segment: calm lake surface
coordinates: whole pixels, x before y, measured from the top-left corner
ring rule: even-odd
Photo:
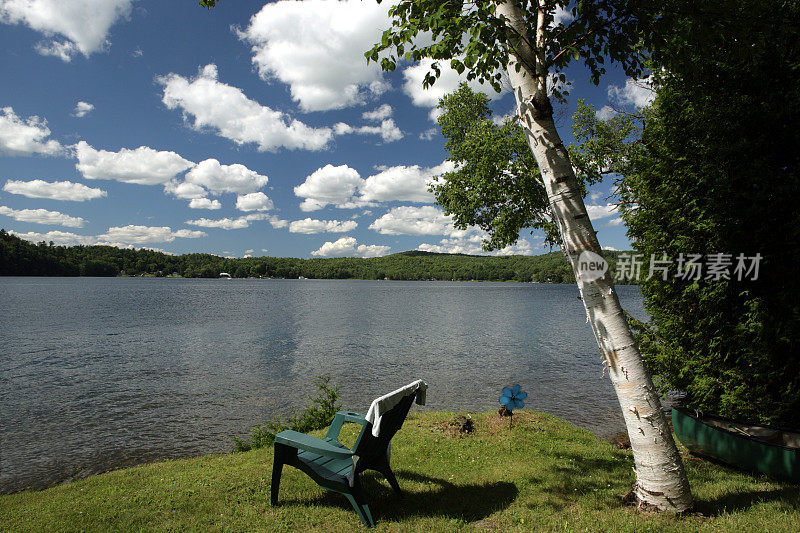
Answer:
[[[245,435],[254,424],[299,408],[314,391],[312,377],[328,372],[342,387],[343,406],[364,412],[373,398],[420,377],[429,384],[427,409],[455,411],[497,409],[501,387],[518,382],[528,394],[526,408],[550,412],[605,436],[625,429],[609,379],[602,377],[601,359],[575,286],[550,284],[320,280],[223,280],[124,278],[0,278],[0,492],[42,487],[82,475],[158,459],[230,451],[233,434]],[[639,318],[646,318],[638,288],[623,285],[617,289],[623,306]]]

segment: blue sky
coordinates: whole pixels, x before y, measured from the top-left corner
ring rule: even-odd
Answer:
[[[0,226],[28,240],[154,248],[172,253],[204,252],[236,257],[265,255],[299,257],[374,256],[416,249],[480,254],[480,230],[457,231],[426,191],[426,182],[449,166],[432,112],[438,97],[456,87],[460,77],[449,71],[431,91],[421,89],[425,65],[405,64],[388,74],[364,62],[363,53],[388,25],[385,6],[364,2],[224,2],[210,12],[194,3],[141,0],[0,0]],[[650,95],[619,73],[609,74],[597,88],[588,83],[584,71],[576,67],[566,73],[574,84],[560,132],[569,143],[569,117],[580,97],[597,107],[643,104]],[[618,249],[629,247],[623,227],[605,199],[608,184],[593,188],[586,200],[602,245]],[[541,236],[524,231],[518,244],[501,253],[546,253]],[[493,109],[499,117],[514,109],[512,94],[493,95]]]

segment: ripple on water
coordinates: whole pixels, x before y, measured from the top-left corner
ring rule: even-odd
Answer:
[[[600,357],[574,286],[504,283],[398,282],[345,281],[141,279],[119,278],[3,278],[0,282],[0,301],[15,312],[0,315],[3,423],[0,427],[0,493],[40,487],[89,474],[148,461],[230,450],[232,433],[245,434],[254,424],[301,407],[312,392],[311,377],[328,372],[342,387],[342,401],[348,408],[366,410],[371,399],[418,377],[430,383],[427,409],[456,411],[495,409],[501,387],[519,382],[528,393],[527,408],[548,411],[607,437],[623,428],[610,383],[601,377]],[[628,310],[644,319],[641,298],[636,287],[619,287],[618,294]]]

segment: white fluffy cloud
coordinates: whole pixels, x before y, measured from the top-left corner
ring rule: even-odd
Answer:
[[[20,233],[12,230],[10,233],[18,237],[31,242],[52,242],[57,245],[92,245],[97,243],[97,238],[94,236],[79,235],[74,233],[55,230],[44,233],[32,232]]]
[[[333,2],[322,0],[307,0],[303,2],[280,2],[267,4],[250,20],[250,24],[238,35],[252,46],[253,62],[262,78],[267,81],[275,79],[289,85],[292,97],[304,111],[339,109],[364,103],[370,96],[382,94],[388,86],[378,65],[366,63],[363,53],[375,43],[380,41],[382,31],[390,25],[387,12],[392,2],[375,3],[352,0]]]
[[[432,140],[434,136],[438,133],[438,129],[436,128],[429,128],[419,134],[419,139],[427,141]]]
[[[186,223],[192,225],[209,228],[217,228],[226,230],[239,229],[243,229],[249,227],[250,223],[251,222],[244,217],[240,217],[235,219],[227,218],[212,220],[213,219],[202,218],[194,220],[187,220]]]
[[[70,41],[52,41],[48,42],[40,42],[33,46],[34,48],[40,55],[56,57],[65,62],[70,62],[73,56],[77,51],[77,47]]]
[[[328,205],[333,205],[340,208],[353,208],[361,205],[354,196],[358,187],[362,182],[359,173],[346,165],[334,166],[329,164],[324,167],[318,169],[306,178],[305,182],[293,188],[295,195],[304,199],[299,208],[304,211],[312,211],[321,209]]]
[[[332,205],[338,208],[354,208],[374,205],[379,202],[403,201],[424,203],[433,202],[434,198],[426,189],[434,177],[454,169],[453,163],[446,161],[439,165],[429,168],[416,165],[381,168],[380,172],[365,179],[361,179],[359,173],[346,165],[337,166],[327,165],[317,170],[306,178],[305,182],[294,188],[295,195],[305,199],[300,205],[302,211],[313,211]]]
[[[393,113],[392,107],[388,104],[383,104],[374,110],[362,113],[362,118],[366,120],[377,121],[382,121],[390,117]]]
[[[428,187],[434,177],[451,171],[455,168],[452,162],[446,161],[434,167],[426,168],[417,165],[409,166],[397,166],[386,168],[377,174],[367,177],[359,187],[360,192],[364,201],[386,202],[391,201],[404,201],[426,203],[435,201],[433,195],[428,191]]]
[[[288,220],[281,219],[276,215],[272,215],[267,219],[273,228],[277,229],[286,228],[289,224]],[[261,250],[265,252],[269,250],[263,249]]]
[[[45,139],[51,134],[46,121],[36,116],[31,116],[26,119],[22,119],[16,115],[12,107],[1,108],[0,121],[0,153],[12,156],[25,156],[33,154],[39,154],[55,156],[65,154],[65,149],[58,141]]]
[[[574,17],[571,12],[567,10],[561,5],[555,6],[553,25],[556,26],[560,24],[566,25],[574,19]]]
[[[204,232],[185,229],[174,231],[169,227],[154,227],[129,225],[122,227],[109,227],[106,233],[99,235],[79,235],[74,233],[58,231],[52,231],[44,233],[29,232],[25,233],[10,232],[21,238],[32,242],[51,241],[58,245],[105,245],[131,249],[132,245],[159,242],[171,242],[178,238],[200,238],[208,235]]]
[[[362,117],[366,120],[380,122],[380,124],[375,126],[368,126],[354,127],[344,123],[337,123],[334,127],[335,134],[347,134],[351,133],[380,135],[384,142],[392,142],[401,139],[404,135],[391,117],[393,110],[389,104],[384,104],[373,110],[362,113]]]
[[[433,108],[430,115],[431,120],[435,120],[438,115],[436,108],[440,98],[454,91],[460,83],[466,81],[466,72],[459,74],[449,67],[449,61],[439,61],[440,76],[433,85],[426,89],[423,86],[423,81],[426,74],[431,71],[432,59],[424,59],[418,63],[403,70],[403,75],[405,80],[403,90],[411,99],[416,106]],[[489,84],[481,85],[476,79],[467,83],[474,91],[486,93],[492,99],[499,99],[509,89],[505,89],[508,84],[504,84],[504,89],[503,93],[497,93]]]
[[[270,217],[263,213],[246,215],[237,218],[233,218],[212,219],[202,218],[195,220],[187,220],[186,223],[190,225],[209,228],[217,228],[227,230],[240,229],[249,228],[251,221],[265,220],[269,221],[273,227],[284,227],[283,221],[274,216]]]
[[[617,115],[618,111],[611,106],[606,105],[601,108],[595,112],[598,119],[603,120],[607,120]]]
[[[379,126],[368,126],[354,127],[341,122],[334,125],[334,132],[338,135],[354,133],[359,134],[369,134],[380,135],[384,142],[391,142],[399,140],[403,138],[404,134],[397,126],[393,119],[387,118],[381,122]]]
[[[173,231],[169,226],[159,227],[153,227],[138,225],[128,225],[121,227],[110,227],[105,234],[98,235],[97,240],[102,241],[117,242],[129,244],[140,244],[164,242],[171,242],[178,238],[199,238],[207,236],[206,232],[184,229]]]
[[[312,234],[321,233],[341,233],[353,230],[358,226],[357,222],[350,220],[346,221],[330,220],[319,220],[307,218],[306,219],[293,221],[289,225],[289,232],[294,233]]]
[[[108,196],[104,190],[88,187],[82,184],[65,181],[48,182],[38,179],[29,181],[11,180],[7,180],[3,188],[4,191],[32,198],[41,198],[58,200],[79,201],[84,201]]]
[[[94,109],[94,105],[83,101],[79,101],[76,105],[75,109],[73,111],[73,116],[81,118],[85,116]]]
[[[246,211],[272,209],[272,202],[262,193],[254,192],[268,183],[268,177],[257,173],[240,164],[222,165],[215,159],[207,159],[192,167],[182,182],[171,178],[164,186],[164,192],[180,198],[193,200],[189,207],[202,206],[197,208],[217,209],[220,202],[206,199],[207,194],[240,193],[237,205],[241,210]]]
[[[390,252],[391,248],[390,246],[382,245],[358,245],[356,248],[356,254],[360,257],[368,258],[375,257],[381,257],[386,255]]]
[[[447,238],[443,239],[437,244],[431,244],[423,243],[418,246],[418,250],[437,253],[441,253],[477,255],[491,255],[495,256],[506,255],[531,255],[534,247],[527,239],[523,238],[519,239],[514,245],[509,245],[501,249],[488,252],[482,249],[482,241],[485,236],[478,234],[463,238]]]
[[[356,133],[365,134],[371,134],[380,135],[384,142],[391,142],[399,140],[405,135],[403,133],[396,124],[393,119],[389,118],[384,120],[383,120],[379,126],[363,126],[356,129]]]
[[[237,197],[236,208],[242,211],[248,212],[251,211],[266,211],[274,208],[273,202],[267,195],[261,192],[248,193],[250,194],[240,195]]]
[[[324,257],[337,257],[348,256],[371,257],[379,257],[388,254],[391,248],[389,246],[377,245],[358,245],[356,239],[352,237],[343,237],[333,242],[327,241],[317,250],[310,252],[313,255]]]
[[[92,53],[103,50],[108,44],[107,35],[112,25],[118,20],[128,15],[133,0],[83,0],[75,1],[53,0],[0,0],[0,22],[11,24],[24,24],[50,38],[58,34],[66,40],[51,39],[37,44],[37,50],[44,55],[53,55],[69,62],[77,52],[87,57]]]
[[[190,127],[199,131],[208,128],[215,130],[218,135],[231,140],[238,145],[255,143],[260,151],[274,151],[280,148],[316,150],[323,149],[334,138],[330,128],[312,128],[299,121],[250,99],[238,88],[219,82],[216,64],[209,64],[202,68],[195,78],[189,79],[173,73],[157,79],[164,86],[162,102],[170,109],[181,108],[185,120],[193,119]]]
[[[645,107],[651,104],[654,99],[656,94],[650,84],[650,77],[638,80],[630,78],[626,79],[624,87],[610,85],[608,88],[608,97],[611,102],[621,105],[633,105],[639,108]],[[599,111],[603,112],[604,108]]]
[[[116,152],[95,149],[83,140],[76,145],[76,153],[78,160],[76,167],[86,179],[105,179],[144,185],[166,184],[178,174],[195,165],[173,151],[159,151],[143,146],[133,150],[124,148]]]
[[[617,209],[615,205],[611,204],[607,204],[603,205],[586,205],[586,209],[590,219],[595,220],[599,220],[605,218],[611,217],[617,213]]]
[[[218,199],[211,200],[207,198],[194,198],[189,202],[188,207],[192,209],[201,209],[216,210],[221,209],[222,206]]]
[[[268,177],[257,173],[240,164],[222,165],[214,158],[202,161],[189,171],[186,175],[185,181],[197,185],[202,186],[213,193],[221,193],[226,192],[243,194],[253,192],[267,184]]]
[[[413,207],[409,206],[401,206],[392,209],[372,223],[369,228],[382,234],[395,235],[450,235],[456,231],[452,223],[452,218],[444,214],[439,208],[432,206]]]
[[[43,209],[27,209],[17,210],[4,206],[0,206],[0,215],[5,215],[13,218],[18,221],[24,222],[53,225],[58,225],[68,227],[83,227],[86,221],[82,218],[78,217],[74,217],[55,211],[50,211]]]
[[[208,192],[201,186],[196,184],[185,182],[179,182],[176,180],[170,180],[164,187],[164,191],[177,197],[177,198],[188,199],[204,199]]]

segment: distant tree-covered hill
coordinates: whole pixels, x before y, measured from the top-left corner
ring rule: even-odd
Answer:
[[[448,280],[504,281],[574,283],[572,271],[560,251],[536,256],[480,256],[409,251],[376,258],[319,258],[309,259],[262,257],[244,258],[225,258],[209,254],[172,255],[145,249],[124,249],[108,246],[57,246],[43,242],[35,244],[0,230],[0,275],[27,276],[135,276],[148,275],[216,278],[224,271],[237,278],[253,277],[337,279]],[[613,270],[618,252],[604,252]]]

